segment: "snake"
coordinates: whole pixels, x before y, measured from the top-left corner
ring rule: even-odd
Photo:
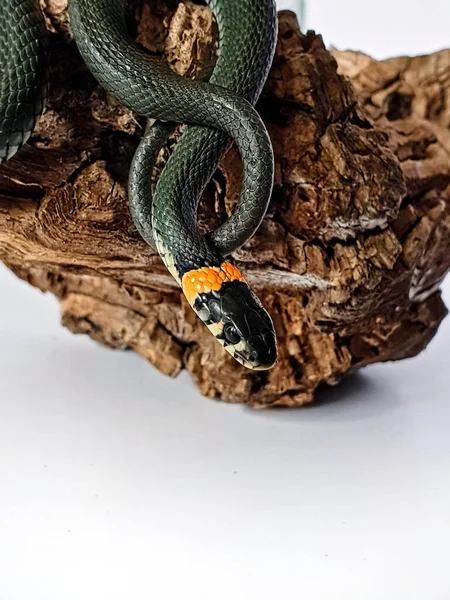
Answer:
[[[222,346],[242,365],[252,370],[267,370],[277,362],[277,343],[273,321],[230,256],[253,236],[260,225],[269,205],[273,183],[274,161],[271,142],[265,126],[254,106],[266,81],[275,50],[277,26],[275,0],[206,0],[213,13],[218,31],[218,57],[207,81],[204,77],[193,79],[177,74],[164,59],[149,52],[133,39],[127,27],[125,0],[69,0],[70,25],[81,56],[97,81],[126,107],[140,116],[156,121],[148,128],[137,149],[130,168],[129,199],[131,216],[141,236],[157,250],[164,264],[182,290],[189,304]],[[2,0],[0,10],[0,163],[11,158],[28,139],[43,108],[46,88],[46,28],[38,0]],[[232,141],[236,143],[242,161],[242,182],[239,200],[233,214],[213,232],[201,234],[197,225],[197,210],[200,196]],[[152,195],[151,176],[159,153],[178,124],[186,126],[159,178]]]

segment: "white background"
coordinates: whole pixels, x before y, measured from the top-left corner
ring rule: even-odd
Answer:
[[[450,554],[450,371],[449,367],[450,321],[446,320],[426,352],[412,360],[369,368],[335,389],[322,392],[320,405],[299,410],[255,411],[202,399],[185,375],[174,381],[164,377],[133,353],[113,352],[59,328],[57,303],[0,269],[0,600],[114,600],[118,599],[279,600],[449,600],[450,594],[449,558]],[[307,9],[307,26],[323,32],[326,43],[362,49],[376,56],[425,52],[449,45],[450,5],[441,0],[364,2],[315,0]],[[447,281],[444,297],[450,305],[450,285]]]
[[[341,50],[351,49],[360,50],[379,59],[400,55],[414,55],[427,53],[450,47],[450,2],[446,0],[349,0],[276,0],[278,9],[304,7],[305,18],[302,29],[312,29],[322,34],[326,44],[334,46]]]

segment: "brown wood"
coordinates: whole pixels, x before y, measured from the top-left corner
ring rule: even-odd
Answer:
[[[378,62],[357,52],[327,52],[319,35],[300,33],[294,13],[286,11],[279,14],[279,41],[272,71],[258,106],[270,132],[276,156],[276,181],[269,213],[258,234],[234,256],[275,321],[279,343],[280,363],[271,372],[251,373],[234,362],[196,318],[158,258],[138,236],[128,212],[126,188],[130,160],[145,124],[106,94],[91,77],[70,40],[65,0],[46,0],[50,27],[54,28],[49,103],[31,141],[12,161],[0,167],[0,257],[17,275],[42,290],[55,294],[61,302],[62,323],[74,333],[84,333],[113,348],[135,350],[168,376],[187,369],[205,396],[254,406],[299,405],[311,401],[320,382],[336,383],[343,374],[369,363],[405,358],[419,353],[433,337],[446,312],[438,288],[450,266],[450,50],[415,58],[399,58]],[[208,8],[166,0],[153,3],[134,0],[129,8],[141,42],[154,52],[164,53],[179,72],[194,74],[197,64],[211,57],[213,24]],[[231,212],[239,193],[239,156],[233,147],[203,196],[200,219],[205,228],[215,226]]]

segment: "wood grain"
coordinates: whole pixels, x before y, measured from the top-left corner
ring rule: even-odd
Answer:
[[[186,368],[204,396],[256,406],[299,405],[312,401],[319,383],[334,383],[351,370],[374,362],[407,358],[425,349],[446,314],[439,287],[450,265],[450,50],[415,58],[399,58],[378,62],[360,53],[327,51],[319,35],[301,33],[293,12],[279,13],[279,41],[271,73],[258,106],[272,138],[276,159],[276,180],[269,213],[257,234],[234,257],[273,317],[278,335],[280,359],[276,369],[254,374],[235,363],[197,319],[157,256],[140,238],[129,216],[126,193],[129,164],[146,122],[125,109],[99,87],[84,66],[70,35],[65,0],[47,0],[46,11],[53,34],[49,102],[30,143],[0,169],[0,259],[21,278],[60,299],[63,324],[74,333],[84,333],[113,348],[134,350],[167,375],[174,376]],[[179,72],[195,75],[198,65],[211,58],[215,40],[214,23],[207,8],[189,3],[131,1],[129,8],[131,25],[142,44],[166,57]],[[234,208],[240,189],[240,158],[234,146],[227,154],[201,202],[199,220],[204,229],[217,226]],[[159,161],[159,171],[170,153],[166,148]]]

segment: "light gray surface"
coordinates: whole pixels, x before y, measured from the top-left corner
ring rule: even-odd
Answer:
[[[305,20],[303,29],[312,29],[321,34],[326,44],[334,46],[341,50],[351,49],[360,50],[378,59],[401,55],[413,55],[429,53],[450,46],[450,35],[448,25],[450,21],[450,2],[445,0],[380,0],[304,0]],[[302,0],[276,0],[278,9],[291,9],[300,6]]]
[[[74,337],[60,327],[55,303],[0,269],[1,305],[0,316],[0,599],[5,600],[117,600],[125,598],[272,599],[399,600],[449,600],[448,560],[450,548],[450,420],[449,319],[427,351],[412,361],[371,367],[339,388],[323,393],[324,405],[301,410],[269,412],[224,405],[201,398],[186,376],[174,381],[162,376],[134,354],[109,351],[82,337]],[[446,285],[446,299],[450,302],[450,286]]]
[[[448,562],[450,551],[450,371],[449,366],[450,320],[446,320],[427,351],[414,360],[375,366],[337,388],[322,394],[323,405],[297,411],[257,412],[201,399],[187,377],[167,380],[134,354],[108,351],[84,337],[74,337],[60,327],[56,302],[0,270],[0,600],[116,600],[131,599],[260,600],[449,600]],[[376,55],[420,52],[447,44],[450,4],[445,19],[436,14],[443,2],[328,3],[318,0],[308,7],[308,25],[326,32],[325,39],[342,47],[360,47]],[[447,281],[444,295],[450,304],[450,285]],[[384,11],[383,31],[378,27]]]

